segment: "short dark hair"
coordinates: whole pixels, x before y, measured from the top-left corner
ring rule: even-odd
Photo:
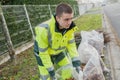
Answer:
[[[70,14],[74,11],[72,11],[72,7],[68,4],[64,3],[60,3],[56,8],[56,16],[60,16],[64,13],[68,13]]]

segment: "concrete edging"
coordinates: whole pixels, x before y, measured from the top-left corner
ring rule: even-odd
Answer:
[[[107,50],[110,63],[111,73],[112,80],[120,80],[118,79],[117,79],[119,75],[115,72],[117,72],[116,66],[119,66],[115,64],[117,64],[117,63],[116,59],[117,61],[116,57],[120,51],[119,40],[117,36],[117,34],[114,29],[108,17],[106,17],[108,16],[104,14],[104,19],[105,27],[104,28],[105,32],[109,33],[109,35],[111,40],[108,44],[107,42]]]

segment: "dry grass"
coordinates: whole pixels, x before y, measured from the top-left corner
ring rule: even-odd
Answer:
[[[31,48],[27,50],[26,51],[21,53],[22,54],[17,55],[15,61],[11,62],[12,61],[9,61],[1,65],[0,66],[0,80],[38,80],[38,70],[36,61],[35,57],[33,53],[33,49]]]

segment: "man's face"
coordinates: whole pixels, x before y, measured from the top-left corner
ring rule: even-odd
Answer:
[[[56,16],[56,19],[59,24],[59,28],[62,29],[64,28],[67,29],[69,28],[72,22],[73,14],[74,13],[68,14],[70,13],[63,13],[60,17]]]

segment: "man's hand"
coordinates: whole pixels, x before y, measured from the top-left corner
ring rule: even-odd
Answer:
[[[76,71],[79,73],[81,71],[82,71],[81,67],[76,67]]]
[[[78,72],[78,76],[77,74],[76,80],[83,80],[83,72],[80,66],[78,67],[76,67],[76,71]]]

